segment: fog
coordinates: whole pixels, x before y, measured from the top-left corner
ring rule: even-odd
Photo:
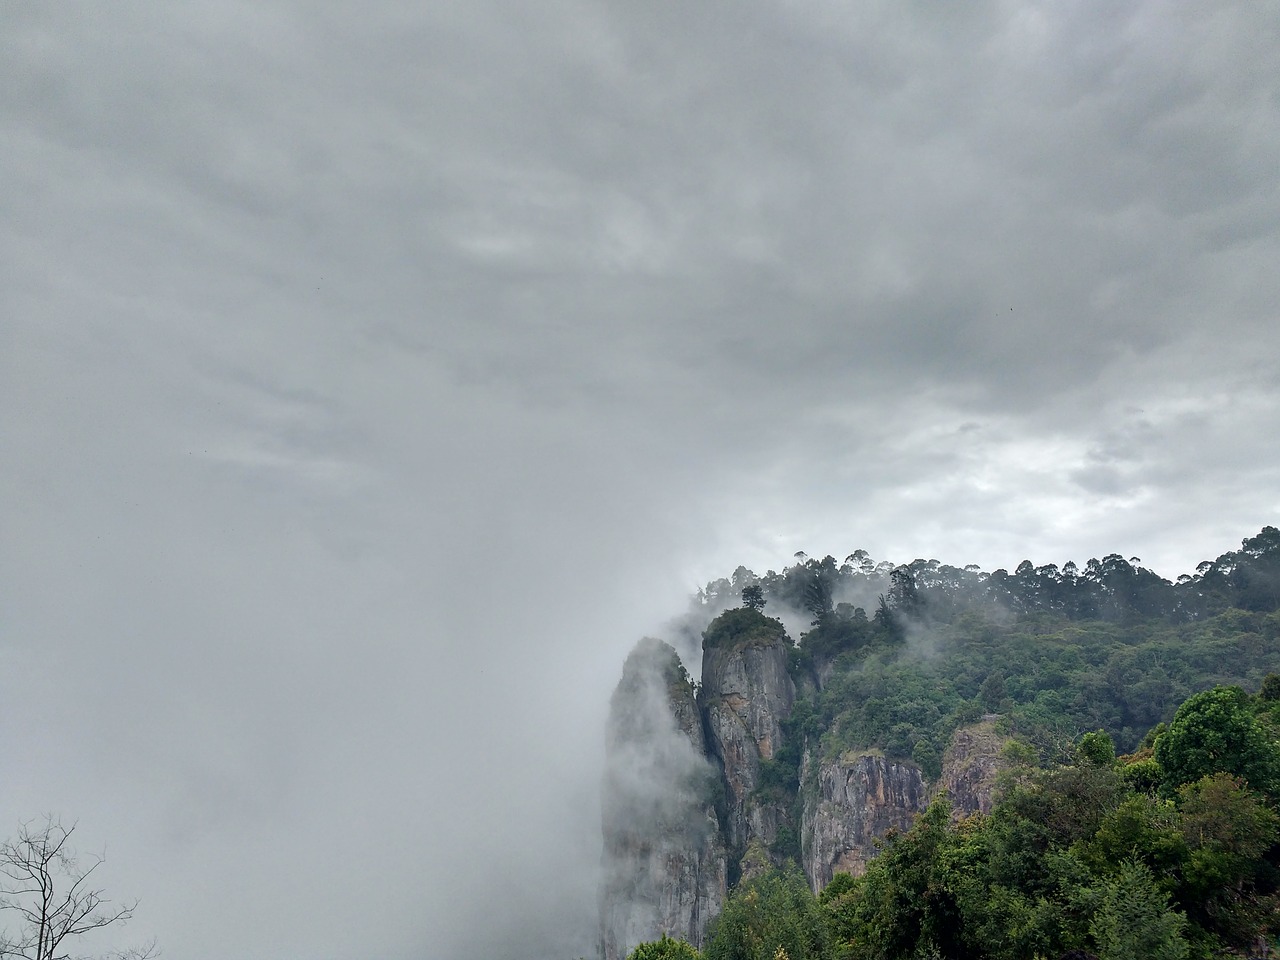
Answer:
[[[140,904],[135,921],[98,946],[157,938],[168,957],[572,958],[592,948],[605,711],[626,654],[643,634],[663,635],[697,586],[738,566],[781,569],[796,551],[1005,567],[1123,553],[1171,578],[1234,546],[1280,514],[1280,356],[1278,24],[1268,4],[1125,3],[1103,10],[1036,3],[916,4],[555,2],[532,8],[500,3],[372,4],[7,4],[0,12],[0,831],[50,811],[77,822],[81,848],[106,853],[101,885]]]

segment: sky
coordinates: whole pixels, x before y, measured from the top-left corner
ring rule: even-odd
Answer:
[[[77,823],[82,850],[108,855],[97,876],[109,893],[142,901],[120,943],[157,936],[168,958],[568,958],[590,950],[605,709],[628,649],[682,610],[691,591],[738,566],[781,569],[796,552],[1007,567],[1124,554],[1174,579],[1280,516],[1280,67],[1280,4],[1261,2],[830,2],[826,0],[431,2],[120,3],[0,5],[0,832],[51,811]]]

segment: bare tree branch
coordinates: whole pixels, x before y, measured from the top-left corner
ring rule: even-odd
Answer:
[[[40,821],[22,823],[15,839],[0,843],[0,913],[7,912],[18,919],[16,929],[0,928],[0,960],[72,960],[71,954],[62,951],[64,943],[69,945],[81,936],[131,919],[138,903],[112,904],[101,889],[90,888],[88,880],[105,859],[99,855],[84,865],[69,844],[77,824],[65,827],[59,819],[49,816]],[[154,939],[143,946],[113,953],[101,960],[149,960],[159,955]]]

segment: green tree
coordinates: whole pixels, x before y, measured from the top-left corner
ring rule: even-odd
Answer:
[[[790,960],[825,960],[829,939],[825,916],[802,874],[797,870],[780,871],[775,869],[744,883],[728,899],[721,914],[712,924],[704,950],[705,960],[775,960],[780,948]]]
[[[1280,674],[1272,673],[1268,673],[1264,678],[1259,693],[1259,698],[1264,701],[1280,701]]]
[[[812,625],[818,625],[832,614],[832,598],[830,586],[827,580],[818,571],[806,584],[803,597],[803,607],[813,616]]]
[[[703,634],[704,649],[719,647],[737,649],[758,645],[766,645],[779,642],[790,643],[783,624],[779,620],[765,616],[760,611],[746,607],[728,609],[710,623]]]
[[[1105,817],[1093,837],[1079,844],[1080,855],[1096,875],[1107,876],[1113,874],[1121,864],[1136,860],[1147,866],[1160,886],[1167,892],[1173,888],[1189,855],[1189,849],[1182,830],[1181,815],[1172,801],[1159,799],[1145,794],[1135,794],[1127,797]]]
[[[1183,784],[1195,782],[1208,775],[1220,772],[1243,778],[1252,788],[1274,795],[1280,787],[1280,752],[1252,711],[1248,696],[1239,686],[1219,686],[1191,697],[1180,706],[1167,730],[1155,743],[1154,754],[1164,773],[1164,787],[1169,794]]]
[[[1116,880],[1105,885],[1100,902],[1089,925],[1089,931],[1096,943],[1100,960],[1184,960],[1188,953],[1188,944],[1183,935],[1186,928],[1186,916],[1169,907],[1167,894],[1161,891],[1144,865],[1136,862],[1121,864]]]
[[[843,938],[854,945],[853,956],[878,960],[902,960],[930,955],[933,950],[947,957],[963,958],[970,956],[965,947],[965,926],[948,873],[955,841],[950,824],[951,806],[945,795],[935,799],[907,833],[889,835],[880,855],[872,861],[860,883],[852,911],[839,924]]]
[[[1227,944],[1239,948],[1248,947],[1256,935],[1272,926],[1280,905],[1280,881],[1272,855],[1280,836],[1280,817],[1238,778],[1219,773],[1183,787],[1179,792],[1182,833],[1191,852],[1189,861],[1182,869],[1183,883],[1177,894],[1181,904],[1194,921]]]
[[[641,943],[636,946],[628,955],[627,960],[703,960],[702,954],[686,941],[674,939],[663,933],[659,940]]]
[[[980,689],[979,696],[983,704],[989,711],[994,712],[999,710],[1006,695],[1006,687],[1003,675],[998,672],[992,672],[985,679]]]
[[[1114,742],[1109,734],[1102,730],[1087,733],[1082,736],[1078,746],[1078,754],[1086,761],[1096,766],[1106,766],[1114,762],[1116,757]]]
[[[853,878],[849,873],[836,873],[819,895],[819,902],[825,915],[830,941],[830,954],[837,960],[843,960],[852,954],[857,933],[856,910],[861,897],[862,880]]]
[[[743,606],[750,609],[758,611],[762,611],[766,604],[766,601],[762,587],[758,584],[752,584],[747,586],[743,589],[741,594]]]

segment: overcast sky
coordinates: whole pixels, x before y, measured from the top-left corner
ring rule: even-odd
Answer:
[[[102,885],[143,902],[128,937],[158,936],[168,958],[558,958],[576,955],[592,904],[603,713],[628,648],[679,610],[694,587],[739,565],[780,569],[796,550],[1011,567],[1123,553],[1173,578],[1280,518],[1280,6],[1275,2],[584,2],[224,3],[3,3],[0,12],[0,833],[48,810],[79,821],[83,848],[107,851]]]

